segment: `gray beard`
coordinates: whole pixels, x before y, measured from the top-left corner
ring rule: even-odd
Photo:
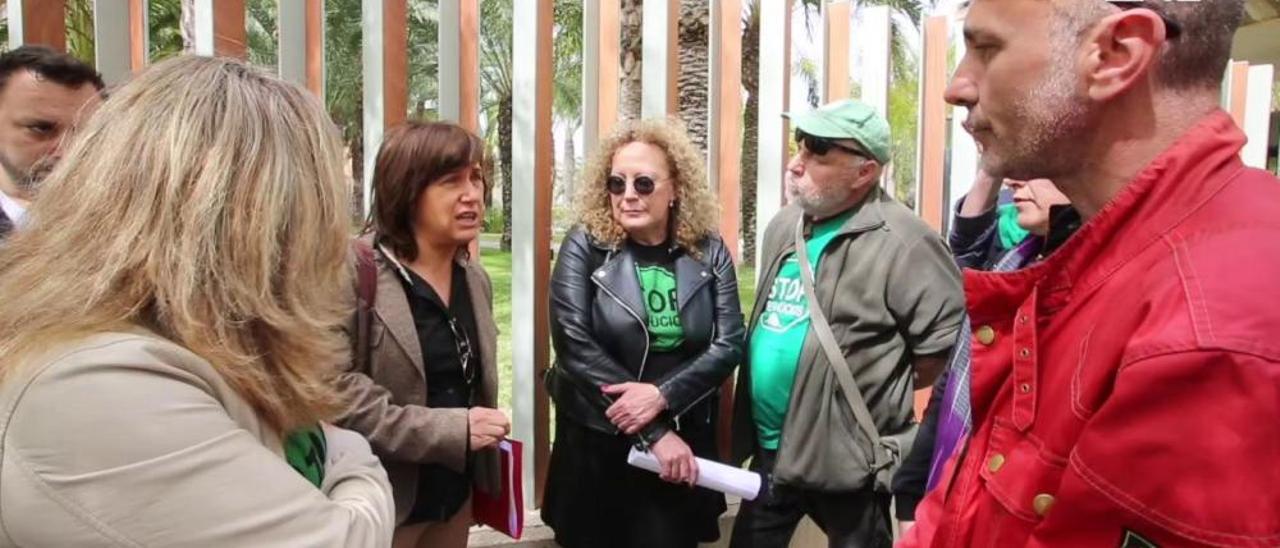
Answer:
[[[1054,57],[1057,61],[1046,78],[1039,82],[1017,106],[1023,129],[1005,144],[1005,155],[999,166],[989,166],[992,176],[1022,180],[1041,178],[1056,179],[1079,170],[1092,129],[1097,125],[1097,109],[1081,94],[1076,91],[1077,84],[1071,62],[1074,57],[1074,43],[1065,30],[1057,29],[1054,34],[1064,33],[1054,38],[1056,44]]]

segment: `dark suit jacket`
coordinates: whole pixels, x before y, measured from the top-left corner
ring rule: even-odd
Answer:
[[[377,295],[370,325],[370,358],[366,364],[352,358],[342,368],[338,381],[349,404],[337,424],[365,435],[387,469],[395,496],[397,523],[404,520],[416,500],[420,464],[442,464],[460,473],[466,472],[469,450],[468,410],[464,408],[434,409],[426,407],[427,384],[421,348],[408,300],[395,268],[382,253],[375,253],[378,272]],[[464,268],[478,334],[482,381],[474,405],[495,408],[498,391],[496,355],[497,328],[492,314],[492,288],[490,278],[478,262],[459,256],[458,261]],[[496,486],[498,467],[496,451],[488,450],[475,455],[476,481],[487,491]],[[356,324],[354,317],[346,328],[354,355]]]

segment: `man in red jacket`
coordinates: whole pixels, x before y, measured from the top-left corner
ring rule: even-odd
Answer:
[[[948,102],[969,108],[967,126],[984,148],[983,168],[997,177],[1054,179],[1087,223],[1047,260],[1029,269],[1008,273],[966,272],[965,284],[973,331],[972,436],[917,512],[918,525],[908,530],[902,546],[1280,546],[1280,266],[1280,181],[1266,172],[1244,167],[1237,156],[1246,138],[1219,106],[1220,82],[1242,11],[1242,0],[973,0],[965,24],[967,51],[947,91]]]

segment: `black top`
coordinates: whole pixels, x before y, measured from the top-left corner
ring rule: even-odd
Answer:
[[[405,268],[409,280],[402,278],[421,348],[428,387],[426,406],[433,408],[471,408],[474,389],[480,382],[481,368],[478,349],[474,346],[478,340],[474,314],[463,267],[455,263],[453,267],[450,305],[446,305],[433,288],[417,274]],[[418,495],[405,524],[445,521],[459,510],[471,492],[471,473],[469,460],[467,473],[460,474],[440,464],[425,464],[420,468]]]

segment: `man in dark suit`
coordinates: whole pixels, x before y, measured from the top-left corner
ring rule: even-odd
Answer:
[[[87,118],[98,106],[104,83],[100,75],[90,66],[69,55],[41,46],[23,46],[0,55],[0,168],[0,234],[2,240],[16,227],[20,226],[36,186],[49,173],[61,154],[62,147],[79,122]]]

